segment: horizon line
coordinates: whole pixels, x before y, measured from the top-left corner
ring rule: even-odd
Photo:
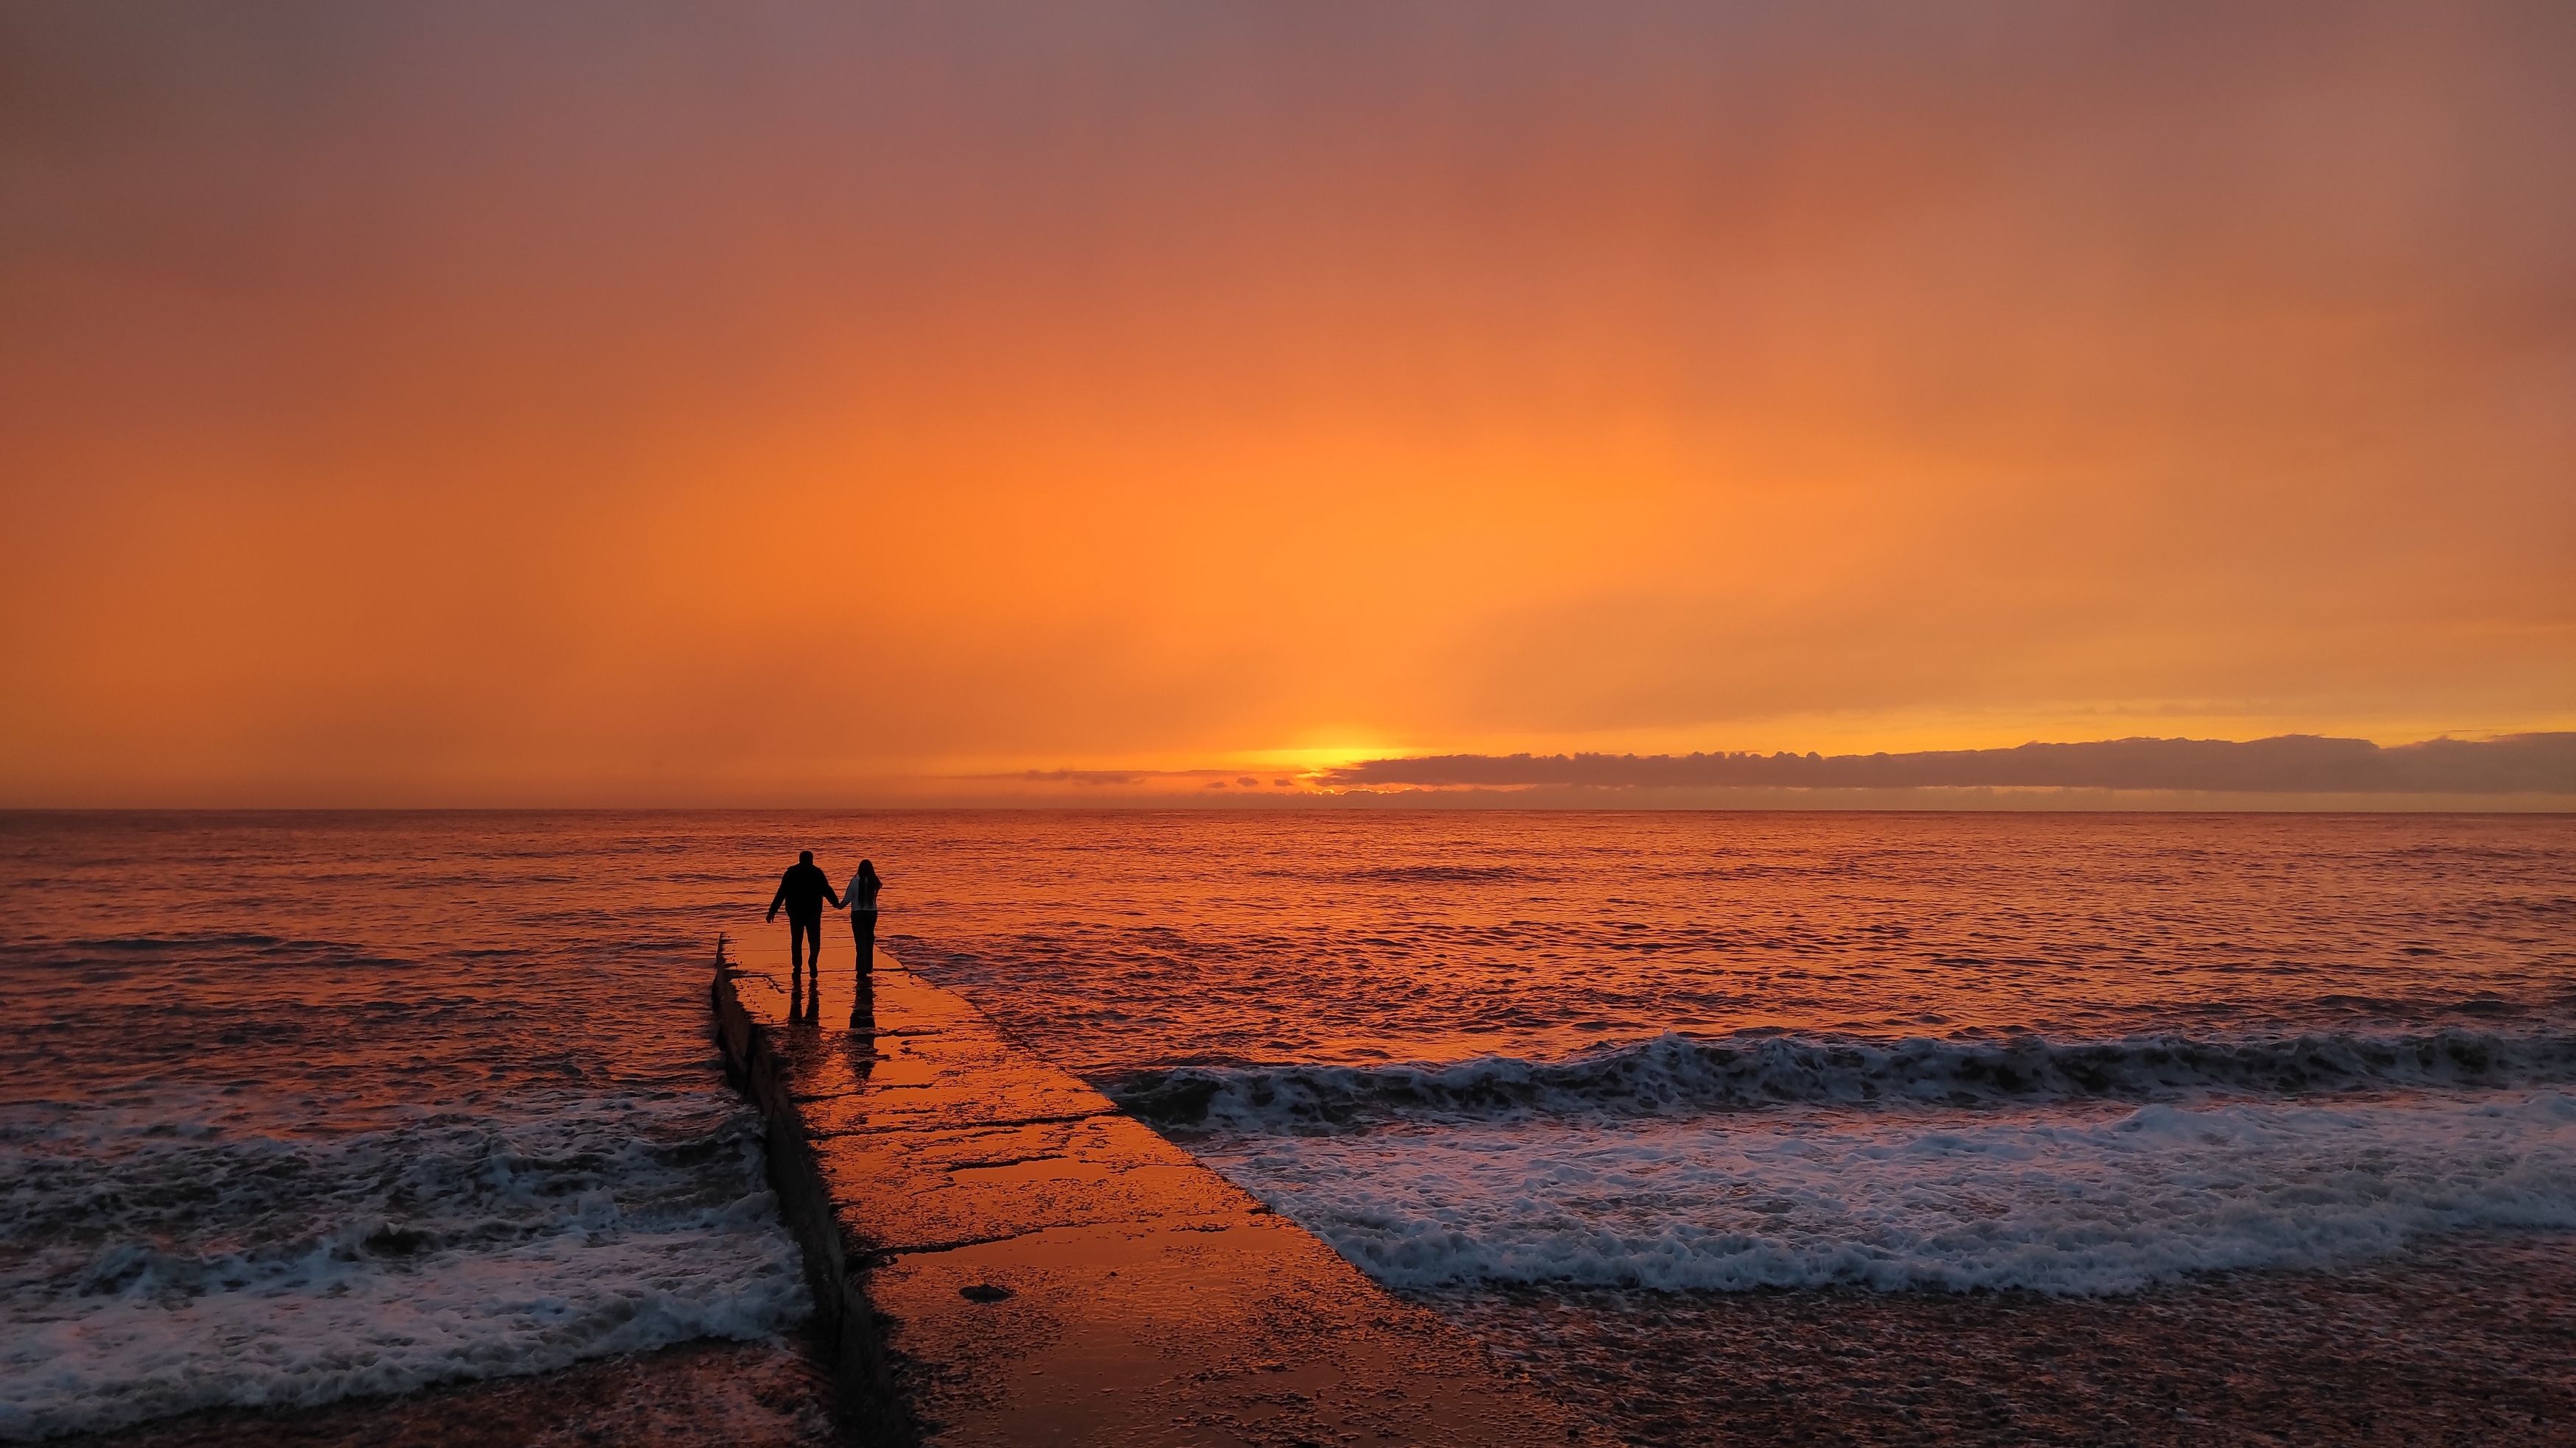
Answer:
[[[1205,766],[1177,769],[1030,769],[1006,773],[829,781],[813,789],[831,804],[776,803],[787,791],[768,784],[749,787],[747,799],[702,789],[657,793],[598,781],[588,787],[430,786],[268,781],[267,798],[48,800],[0,803],[5,812],[615,811],[833,809],[1238,809],[1465,808],[1955,812],[2046,811],[2268,813],[2553,813],[2576,808],[2576,730],[2464,740],[2445,735],[2400,746],[2304,733],[2241,741],[2146,737],[1995,748],[1842,754],[1736,751],[1644,755],[1589,752],[1388,756],[1293,772]]]

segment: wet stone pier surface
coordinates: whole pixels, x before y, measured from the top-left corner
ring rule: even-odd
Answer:
[[[1129,1445],[1564,1444],[1602,1441],[1566,1409],[1494,1366],[1475,1345],[1425,1309],[1393,1299],[1328,1248],[1115,1108],[1105,1096],[1005,1039],[969,1003],[910,974],[880,951],[870,997],[871,1028],[788,1023],[785,990],[769,978],[720,966],[712,991],[720,1037],[735,1078],[767,1118],[771,1166],[787,1221],[804,1249],[846,1419],[870,1443]]]

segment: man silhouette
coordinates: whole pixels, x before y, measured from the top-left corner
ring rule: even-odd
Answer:
[[[811,850],[800,852],[798,863],[784,872],[769,907],[766,919],[773,922],[783,906],[789,915],[791,930],[791,1020],[798,1018],[801,977],[809,954],[815,969],[815,1007],[819,1009],[819,983],[821,916],[826,900],[837,910],[842,904],[824,872],[814,864]]]

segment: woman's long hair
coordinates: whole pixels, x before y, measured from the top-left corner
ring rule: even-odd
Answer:
[[[863,859],[858,869],[858,877],[865,886],[874,887],[882,884],[871,859]]]

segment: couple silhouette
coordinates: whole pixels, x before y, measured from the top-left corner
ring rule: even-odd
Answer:
[[[848,908],[855,944],[853,1028],[861,1027],[869,1014],[870,982],[881,881],[871,861],[863,858],[844,891],[835,893],[827,875],[813,863],[813,852],[801,851],[798,862],[785,871],[769,906],[767,920],[773,923],[784,908],[791,925],[791,1022],[819,1020],[822,915],[827,901],[832,909]]]

